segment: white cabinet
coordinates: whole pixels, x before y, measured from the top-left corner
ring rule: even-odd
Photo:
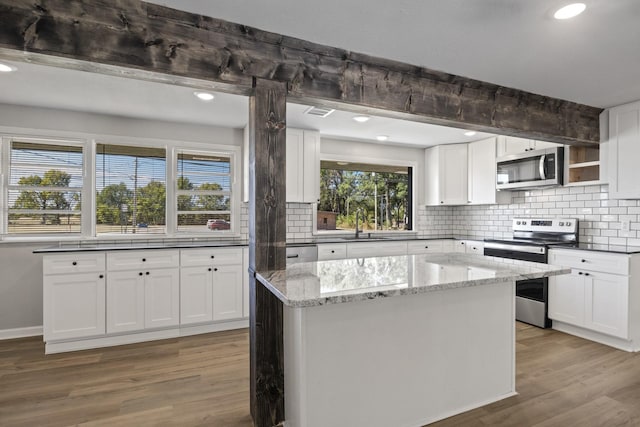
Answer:
[[[333,244],[318,244],[318,261],[330,260],[339,259],[343,259],[347,258],[347,243],[337,243]]]
[[[511,196],[509,192],[497,192],[496,187],[496,137],[466,144],[456,144],[436,146],[425,150],[426,186],[426,205],[458,205],[508,203]]]
[[[320,164],[319,156],[320,148],[320,137],[319,132],[315,131],[288,128],[286,132],[286,202],[316,203],[319,199],[319,186]]]
[[[105,260],[104,253],[90,254],[52,255],[44,255],[43,260],[43,329],[45,342],[67,339],[105,335]]]
[[[564,322],[575,325],[584,325],[585,300],[584,296],[585,290],[585,286],[584,275],[579,275],[577,271],[573,271],[568,275],[550,277],[548,293],[549,297],[548,308],[548,315],[551,319]]]
[[[485,242],[468,240],[463,242],[465,242],[465,252],[467,253],[471,253],[481,255],[483,255],[484,251],[484,243]]]
[[[549,277],[549,317],[554,320],[581,327],[589,330],[624,339],[629,338],[630,264],[628,255],[558,249],[549,251],[549,263],[573,268],[571,274]]]
[[[106,313],[107,333],[118,333],[179,325],[180,293],[179,266],[179,250],[158,250],[156,251],[121,251],[107,253],[107,279],[106,290],[107,308]]]
[[[208,248],[204,249],[186,249],[181,251],[180,324],[189,324],[242,318],[246,304],[243,290],[245,282],[243,276],[244,268],[243,248]]]
[[[432,147],[425,150],[425,157],[426,201],[427,205],[459,205],[468,203],[468,191],[467,187],[468,183],[467,166],[467,144],[449,144]]]
[[[407,242],[407,253],[411,255],[415,254],[436,253],[447,252],[451,252],[452,246],[450,243],[454,242],[451,240],[420,240],[418,241],[411,241]]]
[[[597,272],[584,272],[585,282],[585,306],[586,306],[584,326],[589,329],[610,335],[624,338],[628,338],[628,321],[629,277]]]
[[[407,241],[389,242],[374,241],[372,242],[359,242],[349,243],[347,246],[347,258],[354,258],[371,257],[382,256],[407,255]]]
[[[496,190],[496,137],[492,137],[484,140],[473,142],[468,144],[468,204],[485,204],[508,203],[511,197],[511,192],[505,191],[500,192]]]
[[[610,197],[616,199],[635,199],[640,198],[640,187],[638,183],[640,179],[640,169],[637,162],[640,157],[640,101],[615,107],[609,110],[609,117],[608,164],[609,193]]]
[[[544,141],[540,141],[516,137],[510,136],[499,136],[497,142],[497,156],[500,157],[513,154],[519,154],[528,151],[550,148],[559,146],[560,144]]]
[[[213,298],[212,275],[212,267],[194,266],[196,267],[181,267],[180,272],[180,292],[181,296],[180,301],[180,324],[189,324],[207,322],[213,321]]]

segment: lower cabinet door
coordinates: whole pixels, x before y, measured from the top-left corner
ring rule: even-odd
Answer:
[[[551,319],[583,327],[585,318],[585,282],[584,275],[578,274],[578,271],[573,271],[567,275],[554,276],[549,278],[549,300],[548,315]]]
[[[167,268],[165,269],[152,269],[145,273],[145,319],[144,323],[146,329],[171,326],[175,326],[179,324],[180,293],[179,268]]]
[[[589,329],[610,335],[626,339],[628,338],[628,309],[629,295],[628,291],[629,277],[595,272],[588,272],[586,278],[586,304],[585,327]]]
[[[115,272],[109,272],[107,284],[107,333],[114,333],[132,331],[143,330],[145,326],[145,279],[144,272],[140,271],[117,271]]]
[[[182,267],[180,274],[180,324],[190,324],[204,322],[209,322],[213,320],[213,298],[212,267],[197,266],[199,267]]]
[[[217,321],[221,320],[238,319],[243,317],[243,291],[242,286],[243,282],[241,265],[231,265],[229,266],[222,266],[214,268],[213,281],[213,320]]]
[[[43,280],[44,330],[44,341],[101,335],[105,334],[105,282],[104,273],[85,273],[81,274],[53,275],[45,275]]]

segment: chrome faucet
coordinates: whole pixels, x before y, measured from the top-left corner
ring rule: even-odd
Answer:
[[[359,236],[361,231],[359,228],[359,224],[361,209],[357,209],[356,213],[355,224],[355,239],[359,239]]]

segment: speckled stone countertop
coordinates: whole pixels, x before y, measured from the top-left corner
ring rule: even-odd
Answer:
[[[257,278],[286,305],[292,307],[308,307],[339,303],[345,303],[371,299],[428,292],[545,277],[570,273],[570,269],[550,265],[483,256],[473,254],[451,253],[393,256],[326,261],[303,263],[287,266],[286,270],[262,272],[257,273]]]
[[[76,252],[99,251],[141,250],[174,249],[220,247],[247,246],[247,240],[231,240],[209,241],[160,241],[122,242],[117,243],[111,242],[94,242],[62,243],[58,245],[41,248],[34,250],[33,253],[55,253]]]

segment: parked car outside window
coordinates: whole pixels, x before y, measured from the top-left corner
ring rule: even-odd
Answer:
[[[211,230],[229,230],[230,228],[230,224],[228,221],[221,219],[209,219],[207,222],[207,228]]]

